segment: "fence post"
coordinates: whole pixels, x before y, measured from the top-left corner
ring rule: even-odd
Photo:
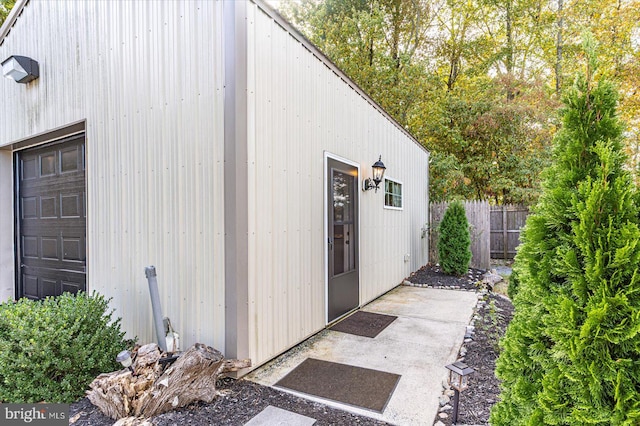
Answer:
[[[503,246],[504,244],[503,251],[504,255],[503,259],[508,259],[508,228],[507,223],[508,219],[507,210],[507,206],[503,204],[502,208],[503,212],[503,222],[502,220],[503,228]]]

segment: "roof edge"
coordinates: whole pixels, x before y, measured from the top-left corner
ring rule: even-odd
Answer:
[[[374,100],[354,81],[348,76],[322,52],[297,29],[264,0],[250,0],[294,38],[329,68],[388,120],[428,154],[430,154],[429,150],[423,145],[379,104]]]
[[[31,0],[18,0],[10,12],[7,18],[3,24],[0,28],[0,45],[3,44],[6,37],[9,33],[15,22],[22,12],[26,4]],[[5,58],[0,58],[0,60],[3,59]]]

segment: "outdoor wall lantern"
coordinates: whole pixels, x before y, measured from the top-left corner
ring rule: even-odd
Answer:
[[[130,351],[126,350],[124,350],[119,353],[116,357],[116,361],[120,363],[126,368],[130,370],[132,374],[134,374],[134,370],[132,366],[132,362],[131,355]]]
[[[372,166],[373,174],[373,178],[368,178],[363,181],[363,192],[374,188],[376,193],[379,188],[379,185],[383,178],[386,168],[384,164],[381,160],[381,154],[379,160],[375,162]]]
[[[39,77],[39,67],[38,62],[28,57],[13,55],[2,62],[2,72],[5,77],[13,80],[19,83],[27,83]]]
[[[469,387],[468,379],[471,374],[476,371],[463,362],[459,361],[445,366],[449,371],[449,376],[448,383],[454,390],[454,401],[452,421],[453,424],[457,424],[459,397],[459,393],[465,390]]]

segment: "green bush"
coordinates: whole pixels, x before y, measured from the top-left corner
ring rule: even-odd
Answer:
[[[566,95],[563,126],[556,137],[553,165],[547,171],[542,194],[533,214],[528,217],[516,261],[519,282],[514,300],[515,314],[501,343],[502,351],[496,365],[496,375],[502,380],[500,401],[492,407],[490,422],[493,426],[543,425],[639,425],[640,421],[640,235],[636,189],[624,165],[622,129],[616,114],[617,91],[607,80],[594,81],[595,63],[593,51],[589,51],[589,69]]]
[[[470,262],[472,254],[470,248],[471,242],[470,238],[469,225],[466,217],[464,205],[459,201],[455,201],[449,205],[439,226],[438,253],[440,265],[445,273],[452,275],[462,275],[468,272]]]
[[[99,373],[117,370],[121,366],[114,360],[117,353],[134,343],[124,340],[124,332],[120,332],[120,319],[112,320],[112,311],[108,312],[108,300],[97,294],[91,296],[81,293],[75,296],[66,293],[58,297],[49,297],[42,301],[22,300],[0,304],[0,401],[16,403],[48,402],[69,403],[82,397],[89,384]]]
[[[512,301],[517,293],[519,285],[519,273],[516,267],[512,269],[512,274],[509,276],[508,281],[507,295]]]

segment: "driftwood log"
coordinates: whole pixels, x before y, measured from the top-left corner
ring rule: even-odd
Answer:
[[[91,384],[87,395],[90,401],[101,410],[103,414],[113,419],[122,419],[127,417],[148,418],[198,401],[211,402],[217,396],[216,381],[221,374],[250,367],[250,360],[225,360],[220,352],[206,345],[197,343],[184,352],[173,364],[166,366],[159,362],[163,355],[156,344],[150,344],[140,347],[132,365],[134,373],[127,369],[99,375]]]

